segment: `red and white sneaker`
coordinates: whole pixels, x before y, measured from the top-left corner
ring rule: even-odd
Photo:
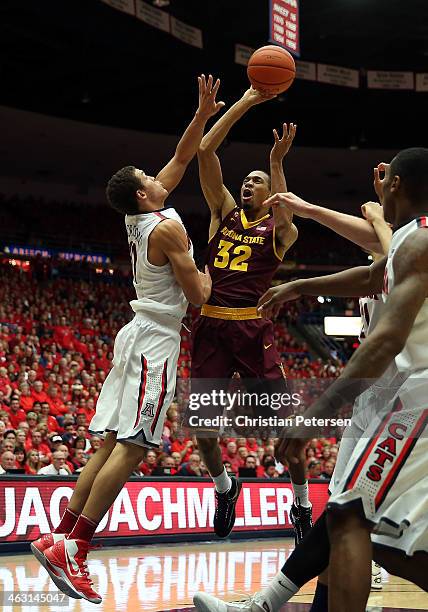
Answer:
[[[47,568],[51,576],[55,575],[56,578],[64,583],[68,588],[72,597],[77,598],[84,598],[93,603],[99,604],[102,600],[101,596],[92,589],[93,584],[89,576],[87,565],[87,557],[88,551],[92,548],[87,541],[76,539],[64,539],[59,541],[45,551],[45,557],[47,561]],[[65,591],[57,584],[61,590]]]
[[[48,566],[44,552],[56,543],[65,539],[65,534],[47,533],[31,543],[31,550],[37,559],[48,572],[51,578],[57,587],[68,596],[75,598],[82,599],[80,595],[77,597],[64,581],[56,576],[53,572],[51,572]]]

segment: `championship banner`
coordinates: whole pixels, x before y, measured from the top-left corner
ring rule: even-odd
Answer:
[[[147,478],[128,482],[98,527],[96,537],[171,536],[197,534],[212,534],[215,503],[213,484],[209,480],[185,481],[173,477],[161,481]],[[39,477],[20,479],[10,476],[0,477],[0,545],[13,542],[28,542],[53,529],[59,522],[66,505],[72,494],[76,481],[64,479],[51,480],[47,477]],[[281,479],[245,481],[237,506],[237,515],[234,532],[250,533],[276,530],[279,534],[291,528],[290,513],[293,497],[292,486]],[[324,510],[328,497],[328,481],[310,483],[310,498],[313,505],[314,522]]]
[[[299,14],[299,7],[298,0],[270,0],[269,18],[270,16],[269,39],[270,41],[279,45],[286,49],[293,54],[299,56],[300,52]]]
[[[369,89],[380,89],[403,90],[410,90],[414,89],[414,72],[382,71],[375,71],[367,70],[367,85]]]

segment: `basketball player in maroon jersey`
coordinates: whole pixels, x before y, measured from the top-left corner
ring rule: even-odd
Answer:
[[[285,391],[284,370],[275,346],[273,323],[260,318],[256,308],[258,299],[270,286],[271,281],[286,252],[297,239],[297,230],[292,221],[292,214],[286,206],[276,207],[272,210],[262,206],[266,194],[279,192],[286,188],[283,159],[288,152],[294,139],[296,126],[284,124],[282,138],[274,131],[275,142],[270,155],[270,176],[262,170],[250,171],[241,186],[239,207],[223,183],[221,167],[216,151],[234,124],[253,106],[274,97],[263,95],[251,87],[214,125],[204,137],[198,152],[200,179],[203,192],[211,213],[208,251],[206,260],[212,279],[212,293],[208,303],[202,307],[201,315],[193,327],[192,379],[228,379],[237,371],[244,380],[259,381],[259,385],[281,384],[281,392]],[[216,488],[216,510],[214,520],[214,531],[220,537],[227,537],[232,530],[235,520],[235,507],[240,491],[240,481],[226,473],[216,437],[197,436],[198,445]],[[296,539],[300,540],[312,525],[307,483],[303,463],[289,467],[296,499],[291,512],[291,519],[295,527]]]

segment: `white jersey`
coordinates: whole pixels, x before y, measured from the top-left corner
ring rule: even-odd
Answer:
[[[384,302],[380,293],[373,296],[361,297],[359,301],[362,325],[359,338],[361,343],[370,333],[372,333],[381,317],[384,309]],[[396,365],[393,360],[382,376],[374,383],[376,387],[384,388],[395,385],[399,385],[400,379]]]
[[[361,329],[359,338],[360,342],[368,336],[370,332],[374,329],[379,319],[380,319],[384,304],[381,295],[371,295],[373,296],[362,297],[359,299],[359,303],[361,318]]]
[[[181,287],[176,280],[170,263],[160,266],[154,265],[148,261],[147,251],[150,234],[158,224],[166,219],[173,219],[179,222],[185,230],[184,224],[174,208],[169,208],[158,211],[126,216],[125,221],[131,258],[133,277],[133,282],[137,295],[137,299],[130,302],[132,309],[136,312],[141,312],[156,317],[157,314],[170,316],[177,320],[181,321],[186,313],[188,302]],[[189,238],[189,254],[193,257],[193,248]]]
[[[396,356],[395,361],[398,371],[407,376],[416,371],[428,369],[428,301],[426,298],[416,318],[403,350]],[[386,302],[389,294],[392,290],[394,286],[394,259],[400,247],[410,234],[422,227],[428,228],[428,217],[422,216],[414,219],[394,232],[391,243],[385,271],[383,293],[382,292],[383,301]]]

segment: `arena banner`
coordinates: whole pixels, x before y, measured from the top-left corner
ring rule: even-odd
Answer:
[[[106,4],[115,9],[133,16],[135,16],[135,9],[134,0],[101,0]]]
[[[170,18],[169,14],[161,10],[142,0],[136,0],[136,17],[147,24],[165,32],[170,33],[171,29],[170,22]]]
[[[377,71],[367,70],[367,87],[370,89],[406,90],[414,90],[414,72],[384,71]]]
[[[299,0],[270,0],[269,16],[270,20],[269,35],[269,40],[283,47],[293,54],[299,56],[300,52],[299,14]]]
[[[211,533],[215,508],[214,490],[211,481],[204,479],[139,479],[128,482],[98,527],[96,535],[100,537],[161,536],[174,536]],[[60,517],[73,491],[75,480],[40,477],[20,479],[12,476],[0,477],[0,543],[28,542],[51,530],[59,523]],[[293,496],[291,484],[280,479],[244,481],[238,504],[235,532],[256,532],[262,535],[264,531],[282,531],[293,528],[289,519]],[[315,521],[323,511],[328,497],[328,481],[310,483],[310,494]]]
[[[2,249],[5,254],[11,256],[27,257],[32,258],[39,256],[43,258],[49,258],[58,257],[58,259],[77,262],[86,261],[84,262],[99,264],[112,262],[109,256],[105,254],[93,253],[88,253],[76,251],[63,251],[58,249],[30,246],[32,245],[25,245],[5,244]]]
[[[358,70],[346,68],[338,66],[322,64],[318,64],[317,70],[318,70],[317,78],[318,82],[334,85],[355,88],[359,88],[359,72]]]
[[[428,91],[428,73],[417,73],[416,76],[416,91],[419,92],[424,92]]]

